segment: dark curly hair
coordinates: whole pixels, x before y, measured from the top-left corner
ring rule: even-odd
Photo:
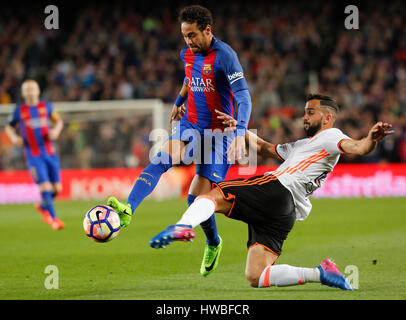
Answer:
[[[179,22],[181,23],[185,22],[191,24],[196,23],[200,31],[203,31],[207,26],[208,25],[212,26],[213,24],[213,20],[211,12],[206,8],[202,6],[198,5],[192,5],[184,8],[180,11],[179,16]]]

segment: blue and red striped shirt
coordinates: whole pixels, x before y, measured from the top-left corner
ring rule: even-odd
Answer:
[[[193,53],[187,45],[180,54],[185,67],[185,82],[188,86],[188,99],[186,112],[181,121],[188,121],[203,129],[223,129],[222,120],[217,119],[216,109],[234,117],[236,102],[235,97],[235,93],[242,90],[248,90],[248,86],[245,79],[242,67],[234,50],[227,44],[213,37],[212,42],[208,50],[204,53]],[[248,125],[250,110],[245,124]]]
[[[24,141],[24,145],[27,156],[32,156],[55,155],[55,149],[53,144],[49,137],[50,124],[50,120],[53,113],[53,109],[51,103],[43,101],[40,101],[37,105],[31,106],[25,104],[17,105],[10,117],[8,124],[15,127],[18,123],[19,125],[20,133]]]

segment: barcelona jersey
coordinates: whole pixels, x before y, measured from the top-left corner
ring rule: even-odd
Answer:
[[[204,129],[223,129],[222,120],[217,119],[216,109],[234,117],[235,105],[234,93],[241,90],[248,89],[241,65],[235,52],[229,45],[213,37],[212,42],[208,50],[204,53],[193,53],[188,46],[183,49],[180,55],[185,67],[185,82],[188,87],[188,101],[185,115],[181,121],[186,121]]]
[[[40,101],[37,105],[31,106],[25,104],[17,105],[9,120],[9,125],[14,126],[19,125],[20,133],[24,141],[24,147],[27,157],[32,157],[48,155],[55,155],[55,149],[53,144],[49,137],[50,123],[51,118],[53,115],[52,105],[48,102]]]
[[[190,163],[192,159],[196,164],[196,174],[206,178],[213,182],[219,182],[224,180],[231,164],[227,160],[226,152],[234,136],[225,135],[218,139],[213,137],[211,133],[216,129],[223,131],[224,127],[215,110],[218,110],[235,118],[235,107],[237,103],[235,96],[242,90],[249,90],[236,53],[229,45],[213,37],[211,44],[207,51],[203,53],[193,53],[187,45],[180,53],[185,69],[185,82],[188,87],[188,92],[186,113],[179,122],[174,125],[170,140],[178,139],[186,143],[185,159],[182,161]],[[205,141],[212,141],[208,148]]]
[[[56,183],[60,181],[60,167],[59,158],[55,151],[54,145],[49,137],[50,124],[50,120],[58,117],[53,111],[52,105],[48,102],[41,101],[36,105],[30,106],[26,104],[17,105],[10,117],[9,124],[14,127],[19,125],[20,133],[24,141],[24,147],[26,158],[27,167],[32,176],[34,181],[39,184],[46,182]]]

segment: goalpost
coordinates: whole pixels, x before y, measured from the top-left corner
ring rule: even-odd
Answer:
[[[61,116],[65,123],[65,127],[64,132],[74,132],[76,127],[82,134],[81,135],[86,137],[86,144],[93,149],[103,143],[103,133],[108,135],[110,130],[121,131],[126,127],[126,131],[128,136],[136,132],[144,132],[148,130],[148,134],[160,131],[170,132],[170,125],[169,120],[171,109],[171,104],[165,104],[159,99],[134,99],[132,100],[77,101],[71,102],[57,102],[53,103],[53,107]],[[15,104],[0,105],[0,136],[5,143],[0,154],[0,170],[15,169],[23,169],[24,165],[21,157],[13,156],[11,146],[7,145],[4,130],[8,118],[15,108]],[[78,164],[75,159],[76,155],[73,153],[66,153],[70,146],[66,144],[67,137],[63,134],[58,144],[62,151],[65,150],[64,163],[61,165],[66,168],[85,168],[90,166],[82,163]],[[148,145],[152,151],[160,147],[160,141],[149,140]],[[114,167],[119,164],[111,160],[104,161],[99,157],[100,161],[106,166],[110,166]],[[75,138],[71,138],[72,142],[71,147],[77,146]],[[106,157],[113,157],[113,154],[105,154]],[[128,164],[130,167],[134,164]],[[93,165],[98,166],[95,162]]]
[[[132,100],[115,100],[93,101],[57,102],[53,103],[54,109],[64,115],[63,116],[64,120],[68,121],[72,120],[79,121],[98,121],[125,116],[152,115],[152,129],[163,129],[169,126],[165,122],[165,111],[169,108],[159,99],[134,99]],[[12,112],[16,104],[2,104],[0,107],[0,126],[3,128],[7,123],[7,118]]]

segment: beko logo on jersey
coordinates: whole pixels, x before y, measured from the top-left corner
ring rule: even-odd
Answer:
[[[244,78],[244,76],[243,72],[234,72],[233,74],[229,75],[227,75],[228,78],[231,84],[243,78]]]
[[[198,77],[194,77],[190,78],[188,77],[186,78],[188,86],[193,92],[214,92],[215,90],[212,79],[206,79]]]

